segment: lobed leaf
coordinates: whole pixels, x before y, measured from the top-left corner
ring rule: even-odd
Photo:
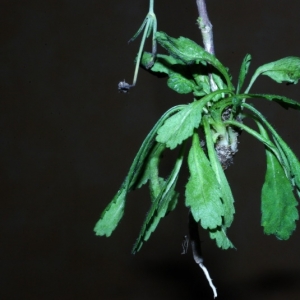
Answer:
[[[275,81],[279,83],[286,82],[296,84],[300,78],[300,58],[291,56],[292,57],[287,57],[261,66],[257,69],[252,77],[248,87],[245,92],[248,93],[252,85],[259,75],[265,75],[269,77]]]
[[[177,145],[182,143],[182,141],[186,139],[192,135],[194,128],[198,127],[200,123],[201,119],[201,112],[203,105],[200,101],[196,101],[189,104],[183,109],[168,119],[164,124],[158,131],[158,136],[157,134],[156,140],[161,143],[165,143],[170,149],[174,149]]]
[[[239,94],[242,87],[244,83],[245,78],[248,72],[250,64],[252,58],[250,54],[247,54],[244,59],[242,63],[239,75],[238,80],[237,90],[236,93]]]
[[[166,214],[170,211],[170,207],[174,208],[177,203],[177,201],[179,194],[175,191],[173,187],[166,192],[166,183],[161,194],[153,203],[147,215],[141,230],[138,238],[133,247],[132,252],[134,254],[138,252],[146,241],[148,240],[157,227],[161,219],[166,216]],[[162,197],[163,192],[166,194]]]
[[[159,193],[152,193],[153,199],[151,207],[148,213],[144,222],[138,238],[133,248],[132,253],[138,252],[142,246],[144,242],[148,240],[151,234],[156,228],[161,218],[163,218],[167,213],[175,208],[179,194],[174,190],[176,185],[180,169],[182,164],[183,158],[183,152],[184,148],[183,146],[181,151],[169,178],[165,181],[160,181],[161,184]]]
[[[214,172],[220,186],[222,200],[224,208],[224,224],[225,228],[229,228],[232,224],[235,211],[234,204],[234,199],[228,182],[223,169],[215,151],[212,135],[212,133],[206,116],[203,120],[206,139],[207,150],[211,166]],[[227,235],[225,232],[223,234]]]
[[[300,103],[294,100],[284,96],[268,94],[246,94],[247,98],[261,98],[266,99],[270,101],[274,101],[276,102],[285,108],[291,108],[295,109],[300,110]]]
[[[159,167],[160,157],[162,152],[165,148],[165,145],[163,144],[158,143],[157,145],[155,154],[152,158],[149,163],[149,172],[148,170],[149,176],[149,184],[150,194],[152,202],[158,197],[162,190],[166,182],[163,178],[159,176]]]
[[[124,213],[124,209],[126,197],[128,192],[140,185],[140,179],[145,166],[146,161],[149,154],[155,142],[155,138],[157,131],[164,122],[175,112],[183,108],[182,106],[175,106],[166,112],[159,120],[152,129],[143,142],[137,154],[121,187],[113,199],[103,212],[101,215],[99,220],[96,224],[94,230],[96,233],[96,235],[103,235],[110,236],[112,232],[116,227],[122,217]]]
[[[281,149],[285,155],[287,160],[289,164],[289,168],[291,173],[292,183],[296,186],[298,191],[300,191],[300,164],[299,160],[291,149],[283,140],[277,133],[274,129],[270,132],[272,132],[274,138]]]
[[[300,78],[300,58],[298,57],[288,57],[281,59],[264,65],[258,68],[257,72],[262,75],[264,75],[268,76],[275,81],[279,83],[286,82],[292,83],[296,84]]]
[[[296,207],[298,204],[294,196],[292,186],[283,169],[280,163],[272,152],[266,147],[267,169],[265,177],[265,181],[262,190],[262,219],[261,223],[264,228],[264,232],[267,234],[274,234],[279,239],[287,240],[288,239],[296,227],[295,221],[299,219],[298,211]],[[261,125],[260,128],[261,134],[268,140],[268,135]]]
[[[273,143],[268,139],[266,139],[260,134],[256,131],[252,129],[246,125],[242,123],[232,120],[227,120],[229,121],[225,121],[224,124],[234,126],[243,130],[250,134],[267,147],[272,151],[279,160],[281,160],[280,153],[277,147],[275,147],[274,143]],[[245,103],[243,103],[243,106],[246,107]]]
[[[181,60],[186,63],[193,63],[197,60],[200,60],[199,54],[202,53],[205,57],[205,53],[209,54],[203,48],[193,41],[189,39],[184,37],[174,38],[167,35],[166,33],[162,32],[157,32],[156,34],[156,38],[159,44],[167,50],[170,54],[176,58]],[[203,58],[202,60],[205,62]]]
[[[142,185],[146,184],[148,180],[153,180],[154,177],[158,176],[158,167],[160,160],[160,159],[162,152],[166,149],[165,145],[160,143],[156,143],[148,157],[146,162],[145,163],[145,168],[143,173],[136,185],[136,188],[141,188]]]
[[[157,72],[164,73],[169,75],[175,72],[184,72],[186,66],[185,65],[181,60],[177,59],[172,56],[169,55],[157,54],[153,66],[149,69],[153,72]],[[147,67],[152,60],[153,60],[152,53],[146,52],[144,52],[142,57],[141,64],[144,68],[148,68]]]
[[[228,238],[226,234],[226,230],[223,225],[222,227],[217,227],[217,228],[213,230],[209,230],[209,234],[211,239],[215,239],[216,241],[217,246],[222,249],[226,250],[230,248],[234,248],[234,246]]]
[[[125,185],[123,185],[116,195],[103,212],[99,220],[96,224],[94,230],[96,234],[101,236],[106,235],[108,238],[115,229],[118,224],[124,213],[125,202],[126,198],[127,191]]]
[[[194,91],[196,87],[195,83],[193,81],[186,78],[181,75],[182,74],[176,73],[172,73],[169,78],[167,82],[168,87],[180,94],[187,94]]]
[[[193,137],[192,146],[189,152],[188,159],[188,164],[190,172],[190,177],[186,186],[186,190],[185,194],[186,198],[186,206],[189,206],[195,221],[200,222],[202,227],[205,229],[214,229],[218,226],[222,226],[222,218],[224,215],[224,208],[221,201],[221,196],[220,187],[213,170],[212,169],[208,159],[201,148],[199,138],[197,133],[194,133]]]
[[[183,61],[184,63],[189,64],[199,63],[200,62],[205,65],[208,63],[215,67],[224,77],[226,81],[228,88],[232,90],[233,88],[230,77],[227,70],[219,60],[213,55],[207,52],[201,47],[193,41],[187,38],[183,37],[179,37],[178,39],[170,37],[166,33],[162,32],[156,32],[156,38],[157,42],[163,47],[174,57]]]
[[[216,85],[218,89],[226,89],[227,87],[227,86],[222,77],[220,76],[219,75],[219,71],[217,75],[217,73],[212,73],[212,77],[214,82]],[[209,76],[208,79],[209,81]],[[211,92],[210,90],[209,93]]]
[[[181,94],[186,94],[194,91],[194,95],[198,97],[209,94],[211,92],[209,79],[207,67],[202,65],[202,68],[198,65],[187,65],[181,60],[172,56],[168,55],[157,54],[156,60],[151,68],[149,70],[147,67],[153,58],[151,53],[144,52],[142,58],[141,63],[144,68],[151,73],[162,73],[167,74],[169,78],[167,83],[168,87]],[[227,88],[222,79],[217,73],[213,73],[212,75],[215,82],[219,89]]]
[[[218,90],[218,91],[211,93],[199,100],[184,106],[184,108],[179,112],[168,118],[158,131],[158,134],[156,138],[157,142],[165,143],[168,148],[173,149],[179,144],[181,143],[192,135],[195,128],[199,128],[198,127],[201,121],[201,116],[203,107],[216,96],[220,94],[228,92],[228,90]]]
[[[264,124],[268,129],[270,131],[277,146],[276,151],[274,151],[270,148],[276,156],[285,170],[288,177],[294,186],[296,186],[298,192],[300,189],[300,164],[299,160],[290,148],[279,135],[275,129],[271,125],[264,117],[263,115],[252,106],[246,103],[243,103],[243,106],[253,112],[260,122]]]
[[[182,61],[171,56],[158,54],[155,61],[153,66],[148,70],[151,72],[156,72],[168,74],[169,78],[167,82],[168,87],[181,94],[186,94],[192,92],[197,89],[197,87],[192,76],[187,67]],[[142,58],[142,64],[146,69],[146,67],[152,59],[152,54],[145,52]]]
[[[159,120],[152,129],[143,142],[130,168],[128,175],[128,180],[127,191],[129,191],[135,188],[138,181],[140,177],[146,160],[155,142],[155,137],[157,133],[157,132],[162,125],[170,116],[176,112],[181,110],[184,106],[183,105],[179,105],[172,108],[167,111]]]

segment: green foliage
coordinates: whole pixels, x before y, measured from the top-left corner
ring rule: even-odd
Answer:
[[[212,135],[212,131],[209,125],[206,117],[205,116],[203,126],[204,124],[204,129],[206,136],[206,140],[208,155],[209,160],[215,175],[220,187],[221,193],[221,197],[224,208],[223,222],[222,224],[224,228],[229,228],[232,222],[235,211],[234,206],[234,199],[229,185],[223,169],[215,151],[213,139]]]
[[[155,144],[155,138],[158,130],[164,122],[166,120],[174,113],[178,111],[184,107],[181,106],[176,106],[167,111],[160,119],[153,128],[148,135],[144,141],[135,158],[130,168],[129,172],[122,185],[120,189],[109,205],[106,208],[101,215],[101,216],[94,229],[97,235],[103,235],[110,236],[113,230],[115,229],[123,215],[124,211],[124,207],[127,194],[139,184],[139,180],[144,167],[147,160],[150,152]]]
[[[212,169],[209,161],[200,145],[198,134],[194,133],[191,147],[188,158],[188,164],[191,175],[186,186],[186,190],[185,194],[186,200],[186,205],[190,208],[194,218],[198,223],[200,220],[201,226],[205,229],[214,229],[222,224],[222,218],[224,215],[224,208],[221,199],[221,193],[219,184],[214,172]]]
[[[239,94],[244,83],[245,78],[248,72],[251,60],[252,59],[250,54],[247,54],[244,59],[242,63],[238,80],[238,83],[236,93]]]
[[[170,37],[166,33],[162,32],[157,32],[156,35],[157,42],[170,53],[170,55],[182,61],[187,65],[200,63],[206,66],[209,64],[215,67],[224,77],[229,88],[233,89],[233,86],[231,82],[230,77],[227,70],[215,56],[207,52],[200,46],[193,41],[187,38],[183,37],[179,37],[178,39]]]
[[[185,78],[182,75],[174,73],[172,74],[171,74],[167,82],[168,87],[172,89],[176,92],[182,94],[187,94],[192,92],[195,88],[195,84],[191,81]]]
[[[216,240],[216,243],[218,247],[225,250],[230,248],[234,248],[234,246],[228,238],[226,234],[226,230],[223,225],[215,229],[211,230],[209,230],[209,235],[211,239]]]
[[[184,161],[184,149],[191,138],[191,145],[188,153],[187,164],[190,173],[185,192],[185,202],[195,220],[205,229],[220,248],[225,249],[234,247],[226,234],[233,221],[235,212],[233,196],[224,171],[232,162],[238,146],[238,137],[242,129],[265,145],[267,165],[265,179],[262,189],[262,217],[261,224],[266,234],[272,234],[283,240],[288,239],[297,226],[295,221],[299,219],[296,197],[300,197],[300,162],[290,148],[254,106],[247,103],[248,99],[263,99],[275,102],[286,108],[300,109],[300,103],[280,95],[249,93],[250,89],[259,75],[265,75],[278,82],[296,83],[300,78],[300,57],[288,57],[263,65],[255,71],[245,92],[241,92],[249,69],[251,55],[247,54],[242,63],[236,89],[227,68],[213,55],[208,53],[199,45],[185,37],[173,38],[162,32],[155,32],[155,39],[169,54],[156,54],[144,52],[139,61],[142,67],[152,74],[168,76],[167,86],[179,94],[192,94],[194,98],[189,104],[173,107],[164,114],[147,136],[138,153],[121,188],[101,216],[95,228],[96,234],[109,236],[116,227],[123,215],[126,196],[129,191],[141,187],[147,183],[149,187],[151,202],[150,208],[133,249],[133,253],[139,251],[143,244],[156,229],[161,219],[176,207],[179,195],[175,190],[180,170]],[[159,168],[161,157],[166,148],[173,150],[180,146],[180,150],[171,173],[166,179],[159,175]],[[247,117],[257,122],[258,130],[245,125],[242,120]],[[211,79],[218,89],[211,90]],[[199,134],[204,136],[200,143]]]
[[[248,92],[250,88],[256,79],[260,75],[265,75],[269,77],[275,81],[279,83],[286,82],[296,84],[300,78],[300,58],[296,57],[285,57],[285,58],[266,64],[258,68],[254,74],[250,82],[247,92]]]
[[[202,104],[199,100],[192,103],[185,106],[186,107],[179,112],[174,115],[166,121],[158,131],[158,136],[157,134],[156,140],[161,143],[165,143],[168,148],[173,149],[184,140],[191,136],[195,128],[199,126],[201,119],[201,109]]]
[[[103,212],[100,218],[100,219],[95,226],[94,230],[95,230],[96,234],[101,236],[105,235],[109,237],[116,227],[123,216],[124,212],[125,203],[126,197],[127,192],[123,185],[114,198],[106,208]]]
[[[154,176],[150,176],[150,189],[151,193],[152,203],[150,210],[147,215],[139,236],[133,248],[132,252],[135,253],[140,249],[143,244],[143,242],[148,240],[151,234],[156,228],[161,218],[163,218],[166,214],[174,209],[176,205],[179,194],[174,190],[175,188],[183,160],[184,146],[182,149],[175,164],[174,168],[170,175],[168,179],[158,178],[158,161],[159,159],[157,155],[153,166],[150,166],[150,169],[154,169],[149,173],[155,173]],[[151,165],[151,159],[150,162]]]
[[[287,109],[290,108],[300,110],[300,103],[297,102],[291,99],[284,96],[277,95],[263,94],[248,94],[247,97],[252,98],[261,98],[272,101],[276,102],[282,106]]]
[[[266,64],[262,66],[257,69],[256,73],[263,75],[269,76],[270,78],[279,83],[286,82],[292,83],[296,84],[298,81],[300,77],[300,58],[296,57],[287,57],[277,61]]]
[[[191,136],[195,128],[198,128],[201,120],[201,112],[204,106],[210,101],[217,95],[221,94],[227,90],[219,90],[215,92],[208,95],[200,100],[191,103],[185,106],[182,110],[166,120],[164,124],[160,128],[157,133],[158,133],[156,140],[161,143],[165,143],[168,148],[173,149],[184,140],[185,140]]]
[[[279,239],[287,240],[296,228],[295,220],[299,219],[298,211],[296,207],[298,204],[293,193],[293,188],[286,174],[284,169],[274,154],[268,149],[266,149],[267,165],[265,180],[262,190],[262,219],[261,223],[264,228],[264,232],[267,234],[274,234]],[[269,138],[267,133],[263,126],[259,125],[261,133],[267,140]]]

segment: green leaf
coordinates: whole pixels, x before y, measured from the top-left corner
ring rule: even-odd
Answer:
[[[170,207],[176,205],[179,193],[175,192],[173,187],[167,190],[167,185],[165,185],[160,196],[154,201],[147,215],[141,230],[139,236],[132,249],[132,253],[135,254],[140,250],[143,245],[150,237],[157,227],[161,219],[166,216],[166,214],[170,211]]]
[[[196,222],[200,221],[201,225],[204,229],[214,229],[222,224],[222,216],[224,216],[224,208],[221,201],[221,196],[220,187],[213,170],[212,169],[208,159],[201,148],[198,134],[194,133],[192,145],[188,157],[188,164],[190,172],[190,177],[186,186],[186,190],[185,194],[186,198],[186,206],[191,207],[192,214]]]
[[[128,192],[135,188],[140,184],[141,173],[144,169],[147,158],[155,142],[155,138],[157,131],[160,127],[173,113],[178,111],[184,107],[182,106],[175,106],[167,111],[160,119],[153,128],[147,136],[139,150],[121,187],[113,199],[101,215],[99,220],[96,225],[94,229],[97,235],[103,235],[110,236],[112,232],[116,227],[118,223],[122,217],[124,213],[124,209],[126,197]]]
[[[201,121],[201,116],[203,107],[217,95],[228,92],[228,90],[219,90],[208,95],[197,101],[195,101],[187,105],[179,112],[175,114],[165,121],[165,122],[158,131],[158,134],[156,140],[161,143],[165,143],[170,149],[174,149],[177,145],[181,143],[192,135],[195,128],[199,128],[198,127]]]
[[[124,213],[125,202],[127,193],[126,186],[123,185],[116,195],[110,203],[105,209],[102,214],[99,220],[96,224],[94,230],[96,234],[101,236],[106,235],[108,238],[115,229],[118,224]]]
[[[206,95],[210,93],[211,91],[207,67],[202,65],[186,65],[183,61],[172,56],[168,55],[157,54],[157,56],[153,66],[149,69],[146,68],[153,59],[152,54],[144,51],[141,63],[146,70],[151,73],[163,73],[169,76],[168,82],[168,86],[175,91],[181,94],[186,94],[194,91],[194,95],[198,97]],[[213,78],[219,89],[223,89],[227,88],[222,79],[218,74],[213,73]]]
[[[225,228],[229,228],[232,224],[235,211],[234,204],[234,199],[229,185],[223,169],[215,151],[211,130],[208,121],[206,117],[204,117],[203,120],[205,134],[206,138],[206,142],[209,160],[210,160],[211,166],[214,172],[220,186],[221,193],[221,197],[223,202],[224,208],[224,222]]]
[[[178,192],[175,192],[173,197],[172,197],[170,202],[169,202],[167,210],[167,214],[172,211],[176,208],[178,202],[179,194]]]
[[[149,183],[150,195],[153,202],[158,197],[162,190],[165,184],[165,180],[161,177],[159,177],[159,167],[160,157],[163,150],[165,150],[165,145],[163,144],[158,143],[154,150],[156,150],[149,163],[148,171],[149,175]]]
[[[272,135],[277,147],[276,152],[271,149],[277,158],[280,162],[282,166],[286,171],[287,175],[290,179],[293,185],[296,185],[298,192],[300,189],[300,162],[296,156],[290,148],[279,135],[275,129],[271,125],[264,117],[260,112],[250,105],[244,102],[243,106],[253,112],[260,122],[264,123]]]
[[[232,90],[233,88],[230,77],[227,71],[226,67],[224,67],[222,63],[213,55],[207,52],[201,47],[193,41],[187,38],[183,37],[179,37],[178,39],[170,37],[166,33],[162,32],[156,32],[156,38],[157,42],[163,47],[174,57],[181,60],[187,64],[201,63],[205,65],[208,63],[215,67],[224,77],[226,81],[228,88]]]
[[[206,95],[210,93],[211,93],[211,89],[210,85],[209,74],[208,66],[206,66],[202,64],[193,64],[191,65],[186,65],[186,67],[192,75],[192,79],[193,77],[195,84],[196,82],[196,86],[194,90],[194,96],[199,97]],[[222,89],[222,87],[219,88]],[[215,75],[214,73],[213,76]]]
[[[169,78],[167,82],[168,87],[180,94],[187,94],[193,91],[196,87],[196,86],[192,80],[189,80],[178,73],[172,73]]]
[[[156,57],[155,61],[153,65],[150,69],[153,72],[157,72],[164,73],[169,75],[175,72],[183,72],[186,68],[185,64],[180,60],[173,57],[169,55],[157,54]],[[153,59],[152,54],[148,52],[144,52],[142,58],[141,63],[144,68],[146,68]]]
[[[252,58],[250,54],[247,54],[244,59],[242,63],[239,75],[237,89],[236,93],[239,94],[244,83],[245,78],[249,68],[250,64]]]
[[[134,254],[139,251],[142,246],[144,242],[148,240],[151,234],[156,228],[161,218],[162,218],[169,212],[175,208],[179,194],[174,190],[176,185],[180,169],[182,165],[183,159],[184,145],[183,145],[180,152],[174,167],[169,178],[165,181],[161,181],[161,187],[159,193],[155,199],[156,194],[152,194],[153,198],[153,202],[144,222],[138,238],[133,248],[132,253]]]
[[[174,149],[177,145],[182,143],[182,141],[186,139],[192,135],[194,128],[197,128],[199,126],[201,119],[201,112],[203,105],[200,101],[195,101],[195,102],[188,104],[185,108],[168,119],[164,124],[158,131],[158,134],[156,140],[161,143],[165,143],[170,149]]]
[[[247,94],[247,97],[254,98],[261,98],[266,99],[270,101],[274,101],[276,102],[285,108],[290,108],[300,110],[300,103],[287,97],[278,95],[266,94]]]
[[[155,142],[155,137],[157,133],[157,132],[164,122],[173,114],[178,111],[179,111],[184,108],[184,105],[180,105],[172,108],[167,111],[159,120],[155,125],[147,136],[134,159],[133,163],[130,168],[128,175],[128,180],[127,191],[134,189],[141,175],[141,171],[142,171],[146,160]]]
[[[188,68],[182,61],[171,56],[158,54],[155,61],[153,66],[149,69],[146,70],[153,72],[166,73],[169,77],[167,83],[170,88],[177,92],[181,94],[186,94],[192,92],[197,89],[197,87],[190,71]],[[142,59],[142,64],[146,69],[146,67],[152,59],[152,54],[145,52]]]
[[[278,134],[273,127],[269,124],[268,125],[268,129],[270,130],[277,145],[277,146],[284,155],[288,163],[288,166],[284,165],[289,172],[290,174],[290,179],[292,184],[297,187],[297,190],[300,191],[300,164],[299,160],[296,156],[291,149]],[[299,197],[300,199],[300,194]]]
[[[206,142],[209,159],[213,170],[219,183],[221,192],[221,196],[224,208],[224,215],[222,225],[213,230],[210,230],[210,237],[216,240],[217,246],[223,249],[234,248],[233,244],[231,242],[228,238],[226,234],[226,229],[229,228],[232,223],[235,211],[234,206],[234,199],[229,185],[222,167],[220,161],[219,161],[215,151],[214,146],[211,129],[210,130],[209,124],[206,117],[203,120],[205,134],[206,138]]]
[[[218,247],[225,250],[230,248],[234,248],[234,246],[228,238],[226,234],[226,229],[225,231],[224,226],[220,227],[217,227],[217,228],[213,230],[209,230],[209,234],[211,239],[215,239]]]
[[[145,165],[145,169],[137,184],[136,183],[136,188],[141,188],[142,185],[146,184],[148,180],[157,181],[154,178],[158,177],[158,172],[159,174],[158,167],[159,163],[162,152],[166,149],[165,145],[160,143],[156,143],[148,157],[146,162]]]
[[[269,139],[266,139],[260,134],[256,131],[252,129],[246,125],[242,123],[233,120],[229,120],[224,122],[225,125],[231,125],[241,129],[252,135],[254,137],[259,141],[262,143],[272,151],[279,160],[281,159],[280,154],[277,148]],[[244,108],[245,107],[247,106],[243,104]]]
[[[274,234],[278,239],[287,240],[295,229],[296,227],[295,221],[299,219],[298,211],[296,207],[298,204],[293,193],[291,184],[286,176],[284,171],[276,157],[270,150],[266,148],[267,168],[264,184],[262,190],[262,219],[261,223],[264,228],[264,232],[267,234]],[[264,127],[260,127],[262,136],[268,139],[268,136],[265,130],[261,130]]]
[[[212,72],[212,76],[214,81],[218,88],[219,89],[226,89],[227,87],[226,83],[223,80],[219,74],[213,73]]]
[[[206,52],[203,48],[193,41],[189,39],[184,37],[174,38],[167,35],[166,33],[162,32],[157,32],[156,34],[156,38],[159,44],[167,50],[173,56],[185,62],[186,63],[191,63],[199,59],[200,58],[196,55],[199,53]]]
[[[256,70],[254,74],[246,91],[247,94],[252,85],[259,75],[265,75],[269,77],[275,81],[279,83],[286,82],[296,84],[300,78],[300,58],[291,56],[263,65]]]
[[[262,75],[264,75],[268,76],[275,81],[279,83],[286,82],[288,82],[296,84],[300,78],[300,58],[298,57],[287,57],[264,65],[259,68],[258,67],[258,72]]]
[[[205,95],[207,95],[211,92],[209,78],[208,76],[203,75],[201,76],[201,75],[197,77],[199,77],[199,81],[197,82],[201,90],[202,91],[203,91]]]

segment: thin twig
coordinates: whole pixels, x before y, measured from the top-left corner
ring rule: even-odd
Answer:
[[[211,54],[214,54],[214,47],[213,36],[212,25],[208,17],[205,0],[198,0],[196,1],[197,5],[199,14],[199,27],[201,31],[203,39],[205,50]]]
[[[201,32],[203,40],[204,47],[207,52],[214,55],[215,54],[213,38],[213,31],[212,29],[213,27],[209,19],[207,11],[206,6],[205,0],[196,0],[196,2],[198,9],[199,15],[198,22],[199,28]],[[211,72],[209,75],[210,81],[211,91],[214,91],[218,89],[217,85],[216,84],[213,79]]]

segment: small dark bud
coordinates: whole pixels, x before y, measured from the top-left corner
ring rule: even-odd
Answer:
[[[133,87],[133,85],[131,85],[125,82],[125,80],[118,83],[118,91],[124,93],[128,93],[131,87]]]

